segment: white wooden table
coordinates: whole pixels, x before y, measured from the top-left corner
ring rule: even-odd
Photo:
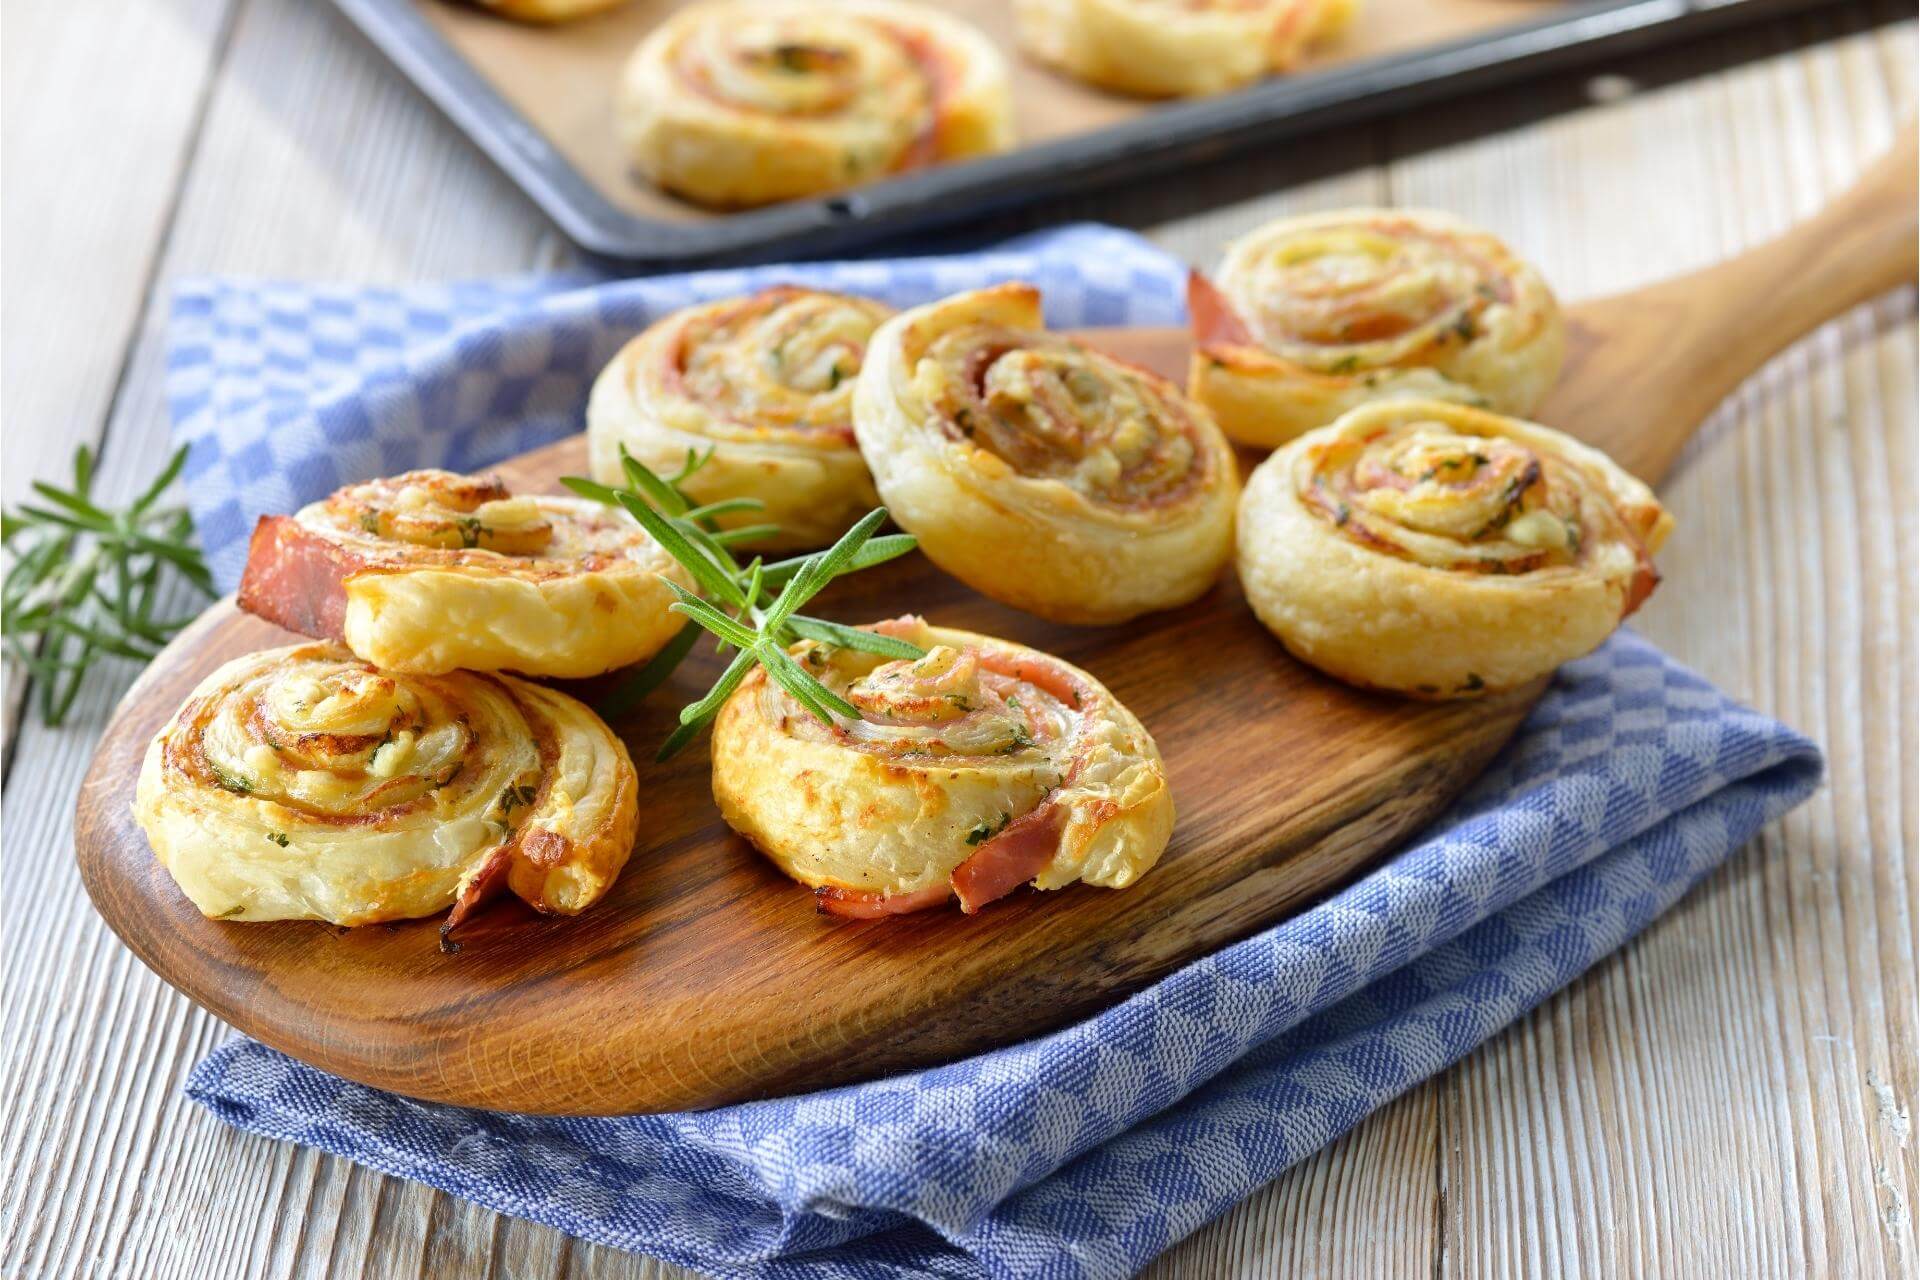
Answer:
[[[1920,1179],[1914,1142],[1917,775],[1915,318],[1912,290],[1851,314],[1777,361],[1724,408],[1664,490],[1681,530],[1661,559],[1668,582],[1636,623],[1671,652],[1824,744],[1829,783],[1636,941],[1447,1074],[1416,1089],[1168,1254],[1151,1275],[1847,1276],[1913,1274]],[[9,501],[85,441],[103,441],[107,488],[125,497],[164,457],[163,317],[170,281],[209,272],[395,281],[545,269],[569,262],[569,247],[519,195],[315,0],[4,0],[4,476]],[[64,730],[23,723],[9,733],[5,798],[0,1276],[652,1276],[679,1273],[323,1156],[232,1132],[181,1098],[184,1072],[231,1033],[152,977],[116,943],[87,905],[70,854],[70,812],[93,737],[132,672],[113,668],[96,677]],[[1119,219],[1202,264],[1232,235],[1278,212],[1365,201],[1439,206],[1500,230],[1572,298],[1628,287],[1725,256],[1811,211],[1884,144],[1915,101],[1914,9],[1886,0],[1617,63],[1604,76],[1532,84],[1027,217]]]

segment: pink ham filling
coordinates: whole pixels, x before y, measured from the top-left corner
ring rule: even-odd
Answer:
[[[1223,293],[1198,271],[1191,271],[1188,283],[1188,306],[1196,341],[1199,346],[1253,346],[1252,335]]]
[[[1036,877],[1055,858],[1065,823],[1066,807],[1048,800],[985,842],[952,873],[952,886],[964,912],[971,914]]]
[[[903,894],[888,895],[875,892],[824,886],[815,889],[817,911],[822,913],[857,919],[874,919],[910,913],[940,906],[951,896],[952,890],[948,885],[936,885],[927,889]]]
[[[950,896],[957,895],[963,911],[971,914],[1038,876],[1056,855],[1067,815],[1065,807],[1048,800],[985,842],[952,873],[950,885],[938,885],[911,893],[889,894],[825,886],[814,889],[819,912],[853,919],[878,919],[942,906]]]

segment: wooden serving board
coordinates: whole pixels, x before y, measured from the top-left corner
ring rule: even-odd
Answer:
[[[1248,611],[1231,576],[1195,606],[1106,630],[1053,625],[987,601],[915,556],[839,584],[820,600],[823,615],[858,622],[913,609],[940,623],[1006,636],[1060,655],[1095,674],[1141,717],[1165,753],[1180,818],[1161,864],[1129,890],[1022,891],[972,917],[946,910],[869,923],[816,916],[810,898],[723,826],[711,800],[704,746],[663,767],[647,764],[680,706],[706,689],[719,664],[707,647],[620,729],[642,765],[643,822],[634,856],[604,902],[576,919],[543,919],[510,900],[473,925],[457,955],[438,950],[437,919],[346,930],[308,923],[240,924],[202,918],[154,859],[129,810],[143,747],[204,675],[230,657],[293,638],[221,601],[169,646],[130,690],[102,739],[79,798],[75,839],[83,878],[101,915],[151,969],[220,1017],[270,1045],[349,1079],[420,1098],[511,1111],[605,1115],[706,1106],[864,1079],[1016,1041],[1082,1017],[1201,955],[1302,908],[1404,841],[1468,785],[1521,722],[1538,688],[1479,702],[1422,705],[1345,688],[1291,661]],[[1915,273],[1912,135],[1889,162],[1813,222],[1726,265],[1637,293],[1573,308],[1569,372],[1541,418],[1600,444],[1651,480],[1663,473],[1688,433],[1736,382],[1798,333]],[[1180,377],[1186,336],[1176,331],[1101,331],[1086,340]],[[578,436],[501,468],[519,488],[551,488],[560,475],[585,471]]]

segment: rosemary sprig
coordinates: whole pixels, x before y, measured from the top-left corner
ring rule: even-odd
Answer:
[[[210,598],[218,593],[194,540],[192,517],[183,507],[156,505],[185,465],[186,447],[177,450],[148,487],[123,511],[110,510],[94,502],[95,458],[84,444],[76,452],[70,489],[37,480],[31,487],[46,505],[23,503],[0,514],[0,541],[13,559],[0,586],[0,624],[5,652],[38,679],[42,720],[51,727],[61,725],[93,663],[102,653],[147,662],[191,617],[155,618],[154,609],[164,575],[181,576]]]
[[[572,492],[625,509],[694,578],[698,593],[667,580],[678,599],[672,608],[718,638],[721,647],[736,649],[735,657],[706,695],[681,710],[679,727],[663,742],[658,758],[663,760],[683,749],[714,716],[755,665],[765,666],[771,677],[812,714],[830,724],[834,715],[857,716],[858,711],[793,661],[785,650],[802,639],[898,658],[919,658],[924,651],[902,640],[802,614],[798,610],[836,578],[898,557],[918,545],[910,534],[874,536],[887,517],[884,507],[870,512],[826,551],[767,564],[757,557],[743,567],[729,544],[763,536],[775,526],[718,531],[714,516],[761,506],[749,498],[697,506],[678,486],[707,459],[690,453],[678,476],[663,478],[621,451],[627,487],[617,488],[574,476],[562,480]],[[604,714],[619,714],[659,687],[690,651],[697,628],[687,626],[666,648],[600,705]]]

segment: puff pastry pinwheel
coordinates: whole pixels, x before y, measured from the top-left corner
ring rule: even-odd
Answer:
[[[134,811],[157,856],[193,904],[209,917],[249,921],[314,919],[349,925],[423,917],[453,907],[446,929],[453,929],[488,898],[506,889],[544,913],[575,914],[600,899],[629,856],[638,826],[637,779],[624,747],[592,712],[573,698],[511,677],[458,672],[442,676],[406,676],[377,670],[330,641],[257,652],[229,662],[207,677],[148,748],[137,786]]]
[[[1035,57],[1086,81],[1123,92],[1154,97],[1205,95],[1220,92],[1293,67],[1310,46],[1338,36],[1351,22],[1359,0],[1014,0],[1019,42]]]
[[[831,5],[792,0],[713,0],[681,10],[655,28],[632,55],[617,90],[616,121],[634,164],[657,185],[707,205],[745,206],[835,191],[930,164],[1005,150],[1013,137],[1008,71],[1000,52],[975,28],[947,14],[897,0],[842,0]]]
[[[1558,375],[1564,355],[1564,326],[1557,302],[1539,274],[1494,237],[1436,212],[1350,210],[1275,221],[1230,245],[1215,286],[1197,272],[1190,280],[1189,299],[1195,337],[1189,391],[1212,411],[1229,437],[1246,444],[1272,448],[1367,401],[1396,396],[1447,399],[1524,417],[1538,407]]]
[[[1186,603],[1208,590],[1231,555],[1238,479],[1232,450],[1207,413],[1159,376],[1042,330],[1040,294],[1030,285],[1010,284],[956,296],[898,315],[876,333],[855,393],[855,433],[890,513],[935,563],[985,594],[1039,615],[1067,622],[1108,623]]]
[[[604,484],[622,483],[621,449],[657,472],[671,474],[692,450],[711,450],[710,457],[679,486],[701,504],[742,497],[760,501],[760,510],[717,516],[723,529],[770,521],[781,532],[748,545],[782,549],[825,546],[879,502],[854,440],[850,414],[854,383],[873,332],[893,311],[871,300],[795,287],[781,287],[683,310],[664,318],[628,343],[600,375],[589,399],[587,421],[592,474]]]
[[[386,670],[434,675],[457,669],[514,671],[535,676],[581,679],[648,658],[676,634],[682,621],[668,611],[673,599],[662,573],[689,587],[692,579],[625,514],[581,498],[512,495],[498,479],[426,470],[349,486],[291,516],[265,516],[256,524],[238,597],[241,607],[293,631],[343,641],[355,654]]]
[[[1094,679],[1073,666],[1023,646],[906,617],[874,628],[925,650],[915,661],[802,642],[791,653],[807,672],[858,709],[861,716],[824,725],[756,667],[724,705],[713,729],[713,789],[725,820],[796,880],[815,889],[819,909],[842,916],[877,917],[936,907],[954,897],[970,913],[1028,883],[1047,890],[1079,881],[1120,889],[1153,867],[1168,842],[1175,811],[1158,748],[1137,719]]]
[[[1650,490],[1601,453],[1548,428],[1449,402],[1404,400],[1367,405],[1275,452],[1249,478],[1239,517],[1239,573],[1255,613],[1295,656],[1347,682],[1427,698],[1472,697],[1518,686],[1596,648],[1659,582],[1651,560],[1674,523]]]
[[[627,3],[627,0],[472,0],[480,7],[517,21],[546,24],[563,22],[596,14]]]

